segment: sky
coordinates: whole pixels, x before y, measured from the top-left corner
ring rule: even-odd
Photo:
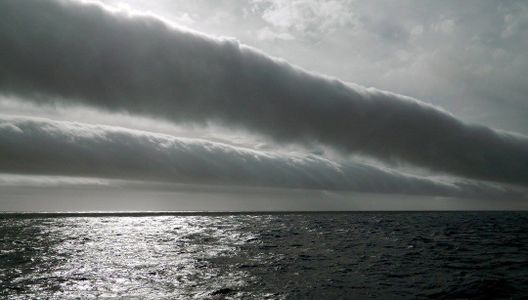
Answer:
[[[298,0],[168,1],[111,0],[97,1],[61,0],[21,1],[5,0],[0,7],[0,210],[372,210],[527,209],[528,163],[528,104],[526,79],[528,75],[528,6],[524,1],[408,1]]]

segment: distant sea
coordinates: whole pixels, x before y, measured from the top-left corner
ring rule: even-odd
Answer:
[[[0,299],[77,299],[81,298],[166,299],[394,299],[518,299],[528,296],[528,212],[363,212],[359,213],[242,213],[46,214],[0,214]]]

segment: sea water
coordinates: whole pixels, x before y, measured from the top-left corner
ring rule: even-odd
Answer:
[[[86,298],[161,299],[360,299],[371,298],[392,299],[427,298],[456,299],[521,298],[528,295],[528,212],[438,212],[364,213],[300,213],[246,214],[242,213],[150,214],[78,214],[0,214],[0,298],[17,299],[82,299]]]

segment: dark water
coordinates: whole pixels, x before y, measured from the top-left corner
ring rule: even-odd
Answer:
[[[47,298],[57,299],[111,297],[161,299],[352,299],[374,298],[391,299],[427,298],[456,299],[521,298],[528,295],[528,213],[497,212],[487,213],[386,213],[231,215],[129,216],[42,217],[13,215],[0,215],[0,298],[20,299]]]

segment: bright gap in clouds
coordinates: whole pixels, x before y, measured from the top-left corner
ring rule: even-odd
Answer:
[[[33,117],[40,117],[60,121],[78,122],[95,125],[99,124],[167,134],[180,137],[198,138],[221,142],[224,143],[253,148],[266,148],[270,147],[269,142],[262,139],[257,139],[245,132],[229,130],[215,125],[174,124],[161,119],[151,118],[130,114],[125,111],[117,113],[111,113],[85,106],[56,104],[43,104],[37,105],[31,102],[25,101],[15,97],[4,96],[0,96],[0,115],[8,116]]]

